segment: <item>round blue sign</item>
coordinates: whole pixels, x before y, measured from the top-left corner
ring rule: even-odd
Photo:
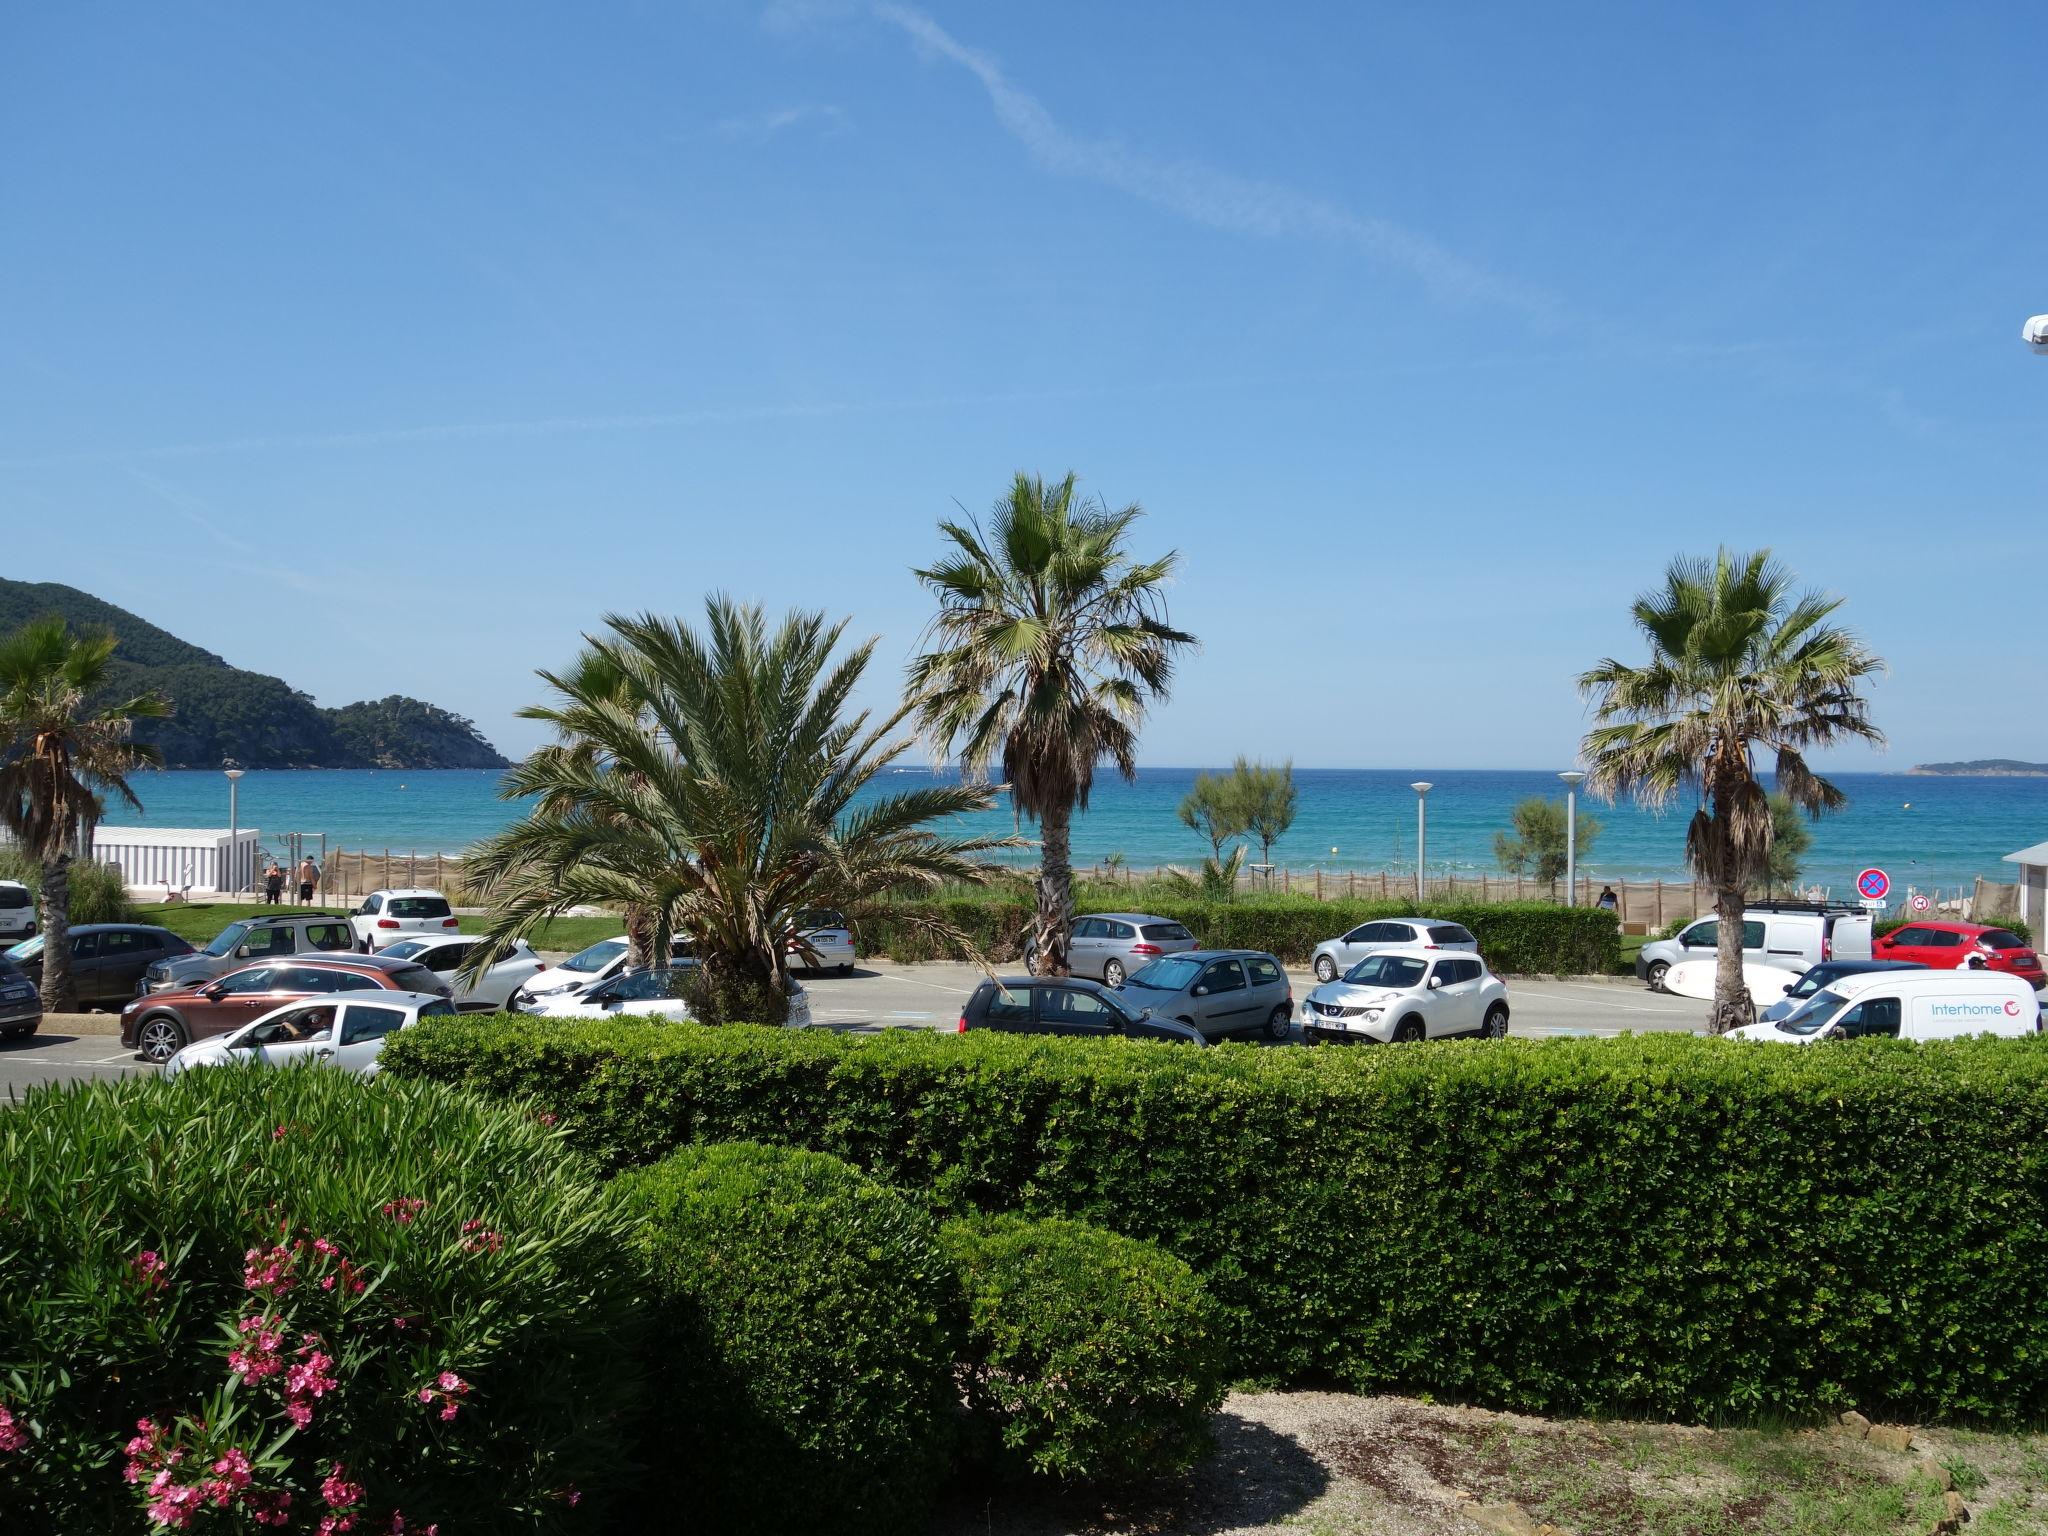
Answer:
[[[1870,868],[1862,871],[1857,877],[1856,886],[1861,896],[1870,901],[1882,901],[1888,896],[1890,885],[1889,878],[1883,870],[1876,868]]]

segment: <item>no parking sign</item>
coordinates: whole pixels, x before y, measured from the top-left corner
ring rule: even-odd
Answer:
[[[1860,872],[1856,880],[1856,887],[1861,897],[1868,903],[1882,904],[1888,896],[1890,888],[1889,877],[1881,868],[1870,867]]]

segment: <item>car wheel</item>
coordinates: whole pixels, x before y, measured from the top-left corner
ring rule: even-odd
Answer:
[[[1650,990],[1660,992],[1664,990],[1663,984],[1665,975],[1669,968],[1668,962],[1656,961],[1649,966],[1646,972],[1646,981]]]
[[[1316,956],[1314,964],[1314,971],[1319,981],[1327,984],[1335,980],[1337,975],[1337,968],[1332,958],[1325,954]]]
[[[1103,982],[1111,988],[1121,987],[1125,979],[1125,970],[1120,962],[1113,958],[1105,962],[1103,972]]]
[[[1397,1025],[1393,1038],[1396,1043],[1412,1043],[1421,1042],[1425,1037],[1425,1030],[1421,1020],[1412,1016],[1403,1020]]]
[[[1265,1031],[1268,1038],[1277,1041],[1288,1040],[1291,1032],[1291,1008],[1286,1004],[1275,1005],[1267,1021]]]
[[[851,961],[838,966],[836,969],[839,976],[844,977],[849,977],[853,974],[854,965]]]
[[[1037,966],[1037,954],[1034,944],[1026,947],[1023,958],[1023,965],[1027,974],[1034,976],[1038,975]]]
[[[185,1044],[184,1031],[175,1019],[164,1014],[146,1018],[138,1028],[137,1041],[138,1054],[151,1063],[162,1065]]]
[[[1486,1012],[1482,1033],[1485,1038],[1497,1040],[1507,1036],[1509,1013],[1505,1005],[1497,1003]]]

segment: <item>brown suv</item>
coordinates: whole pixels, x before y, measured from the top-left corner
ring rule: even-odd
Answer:
[[[230,1032],[276,1008],[314,995],[369,989],[424,993],[445,998],[451,995],[446,980],[416,962],[372,956],[337,955],[273,960],[250,965],[199,985],[149,994],[130,1003],[121,1013],[121,1043],[158,1065],[191,1041]]]

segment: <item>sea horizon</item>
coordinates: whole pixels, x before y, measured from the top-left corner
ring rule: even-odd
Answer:
[[[1802,879],[1841,892],[1869,864],[1885,867],[1897,885],[1930,891],[1967,886],[1977,876],[2009,883],[2017,871],[2002,856],[2048,837],[2048,778],[2019,775],[1959,776],[1879,770],[1829,774],[1851,799],[1847,808],[1816,823]],[[1530,795],[1563,798],[1555,770],[1420,768],[1393,769],[1295,768],[1300,807],[1294,826],[1272,849],[1275,865],[1340,874],[1414,870],[1416,808],[1411,781],[1429,780],[1427,858],[1432,875],[1499,873],[1492,845],[1516,802]],[[280,769],[249,771],[238,784],[238,826],[258,830],[266,850],[279,851],[293,832],[329,850],[455,855],[518,818],[522,806],[497,795],[503,770]],[[1197,774],[1220,768],[1145,766],[1134,783],[1099,774],[1088,811],[1076,812],[1073,833],[1074,862],[1082,870],[1115,858],[1135,869],[1197,864],[1209,852],[1206,841],[1180,824],[1175,810]],[[1611,806],[1580,791],[1579,808],[1602,824],[1582,871],[1598,879],[1687,880],[1682,845],[1692,802],[1680,798],[1658,812],[1625,801]],[[133,780],[145,810],[110,805],[106,825],[227,828],[228,784],[218,770],[159,770]],[[905,778],[944,781],[956,772],[902,762],[885,769],[865,793],[882,795]],[[984,834],[1010,835],[1017,824],[1007,805],[964,820]],[[1020,864],[1036,858],[1028,847],[1007,856]]]

